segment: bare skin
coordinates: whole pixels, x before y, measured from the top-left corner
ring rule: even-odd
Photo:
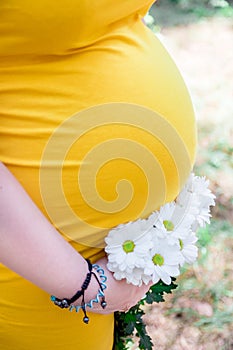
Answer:
[[[80,289],[88,271],[87,264],[83,257],[67,242],[63,238],[37,207],[30,198],[19,183],[4,165],[0,162],[0,262],[48,293],[55,295],[59,298],[70,297],[74,295],[78,289]],[[106,309],[103,310],[99,304],[94,307],[93,312],[100,313],[111,313],[118,310],[125,310],[134,305],[142,298],[149,288],[149,286],[145,286],[137,287],[126,283],[125,280],[120,281],[116,281],[111,272],[106,268],[107,258],[102,258],[97,263],[104,268],[107,279],[106,300],[108,304]],[[94,278],[92,280],[86,294],[87,300],[94,298],[97,295],[98,285]]]

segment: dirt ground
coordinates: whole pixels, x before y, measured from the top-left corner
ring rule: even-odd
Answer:
[[[162,29],[161,38],[169,49],[182,73],[189,88],[195,107],[199,128],[211,125],[214,137],[226,140],[233,146],[233,24],[232,19],[214,18],[187,25]],[[209,302],[197,297],[193,299],[187,295],[180,297],[176,304],[171,303],[171,297],[167,295],[165,303],[155,304],[147,309],[145,320],[150,335],[155,345],[154,349],[161,350],[233,350],[233,323],[229,323],[226,327],[207,331],[195,325],[192,316],[188,317],[178,313],[169,313],[174,306],[178,308],[189,308],[201,315],[208,317],[213,316],[213,308]],[[233,172],[223,174],[222,179],[218,172],[219,181],[226,196],[233,193]],[[219,251],[217,257],[219,262],[224,252]],[[232,299],[227,299],[226,302],[232,302]],[[217,276],[216,283],[220,283]],[[202,156],[198,153],[197,158]]]

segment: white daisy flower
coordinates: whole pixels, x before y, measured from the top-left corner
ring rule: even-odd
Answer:
[[[173,202],[169,203],[168,203],[161,207],[159,211],[159,219],[162,224],[167,231],[173,231],[175,227],[174,217],[173,215],[175,208],[175,203]]]
[[[113,272],[113,275],[116,280],[120,280],[125,279],[128,284],[132,284],[137,286],[141,286],[142,284],[143,283],[147,285],[151,280],[151,276],[145,275],[144,273],[144,269],[138,268],[131,269],[127,269],[124,271],[120,271],[118,268],[117,263],[116,265],[109,263],[107,263],[107,266],[109,270]]]
[[[171,284],[171,277],[177,277],[180,273],[179,269],[179,265],[183,262],[183,258],[181,254],[179,245],[175,244],[173,245],[169,244],[169,237],[163,239],[156,237],[154,240],[154,245],[150,252],[147,263],[146,267],[144,269],[144,274],[150,276],[153,283],[157,283],[160,279],[166,284]]]
[[[188,232],[186,236],[181,238],[179,238],[180,250],[183,258],[183,262],[181,264],[182,267],[184,263],[188,263],[190,264],[195,262],[198,256],[198,249],[195,244],[197,241],[198,240],[194,232]]]
[[[132,272],[133,273],[125,273],[124,271],[124,278],[122,274],[121,276],[120,273],[118,271],[114,273],[114,276],[117,280],[119,276],[120,277],[122,277],[119,279],[125,278],[127,283],[132,284],[136,286],[140,286],[143,284],[141,283],[148,284],[150,280],[151,282],[151,276],[146,275],[144,274],[144,270],[139,268],[134,268]]]
[[[149,230],[145,230],[147,224],[144,222],[147,220],[136,220],[138,221],[127,223],[129,224],[119,226],[115,229],[111,230],[105,240],[107,244],[105,248],[106,253],[108,253],[109,268],[113,272],[122,272],[128,269],[132,270],[132,269],[136,267],[140,268],[145,266],[146,257],[149,251],[153,246],[151,238],[151,234]]]
[[[136,221],[121,225],[110,231],[105,240],[107,244],[105,250],[108,255],[108,262],[107,266],[117,280],[125,279],[129,283],[140,286],[143,283],[147,284],[151,281],[156,284],[160,279],[166,284],[171,284],[171,277],[177,277],[180,273],[179,267],[185,263],[192,263],[197,259],[198,251],[196,244],[197,238],[194,232],[198,226],[202,226],[209,222],[210,214],[210,206],[215,204],[214,199],[215,197],[208,188],[209,182],[205,179],[191,174],[184,187],[174,202],[168,203],[161,207],[160,210],[153,213],[145,220],[140,219]]]
[[[212,194],[212,193],[208,187],[209,187],[209,180],[205,179],[207,178],[203,176],[202,177],[198,176],[195,176],[193,173],[192,176],[192,189],[196,194],[201,196],[208,197],[212,198],[209,205],[214,205],[215,203],[213,199],[216,197]]]
[[[180,208],[175,202],[171,202],[166,204],[162,206],[159,212],[159,219],[167,233],[169,233],[169,240],[171,244],[177,243],[176,242],[180,235],[182,236],[187,233],[186,232],[190,230],[193,220],[190,216],[186,216],[185,214],[185,210],[184,209],[180,210],[179,208]],[[162,229],[160,226],[159,229],[162,233]]]
[[[192,225],[195,220],[197,215],[198,215],[200,203],[196,193],[193,192],[193,186],[194,176],[195,175],[191,174],[182,190],[181,191],[175,201],[176,203],[176,207],[174,215],[182,220],[190,221],[188,222]]]
[[[210,206],[214,206],[215,204],[215,196],[210,190],[208,187],[209,185],[209,181],[208,179],[207,181],[205,177],[195,177],[194,186],[194,190],[198,197],[200,204],[199,208],[199,212],[196,218],[196,220],[193,226],[194,230],[195,229],[199,226],[203,227],[207,222],[209,225],[211,216],[210,211]]]
[[[177,215],[179,208],[185,210],[185,216],[191,220],[193,220],[192,227],[194,231],[200,226],[204,226],[206,222],[209,223],[209,218],[211,217],[210,212],[210,206],[215,206],[215,200],[214,202],[215,196],[211,192],[208,187],[210,182],[204,177],[195,176],[192,172],[189,178],[183,189],[179,195],[176,200],[178,206],[175,214]]]

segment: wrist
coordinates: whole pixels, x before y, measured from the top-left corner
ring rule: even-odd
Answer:
[[[87,258],[86,260],[88,271],[85,279],[82,284],[81,289],[78,289],[73,296],[69,298],[65,297],[60,299],[52,295],[51,300],[55,305],[61,308],[69,309],[69,311],[75,310],[77,313],[81,309],[84,314],[83,320],[85,324],[89,322],[89,318],[87,315],[87,308],[93,309],[95,304],[99,304],[103,310],[107,304],[105,300],[105,296],[104,291],[107,287],[106,283],[107,279],[103,269],[97,264],[92,264]],[[98,290],[98,291],[92,299],[91,297],[93,294],[93,289]],[[89,287],[91,287],[89,293],[88,292]]]

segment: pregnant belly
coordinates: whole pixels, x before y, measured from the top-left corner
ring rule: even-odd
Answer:
[[[58,229],[73,240],[86,245],[98,247],[103,246],[103,239],[109,228],[141,217],[145,217],[165,203],[174,199],[187,178],[191,170],[194,159],[196,136],[195,123],[192,105],[188,92],[181,76],[170,56],[155,36],[140,23],[136,23],[135,27],[119,30],[99,40],[96,44],[78,51],[71,49],[68,56],[54,57],[41,57],[26,63],[22,60],[16,69],[14,64],[0,68],[6,79],[2,89],[5,94],[4,103],[1,107],[3,116],[3,146],[2,159],[11,169],[41,209],[46,212]],[[9,84],[9,71],[12,78]]]

